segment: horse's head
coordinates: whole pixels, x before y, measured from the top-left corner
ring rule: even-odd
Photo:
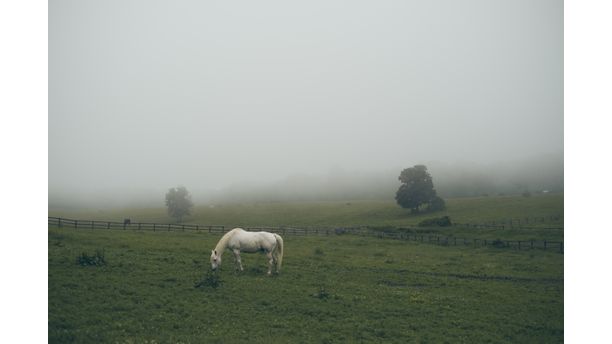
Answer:
[[[221,256],[216,250],[212,250],[210,259],[211,265],[211,267],[213,271],[217,269],[220,266],[221,262]]]

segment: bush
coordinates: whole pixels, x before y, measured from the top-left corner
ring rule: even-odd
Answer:
[[[97,250],[94,255],[91,255],[91,256],[84,252],[79,256],[77,258],[77,264],[81,265],[82,266],[101,266],[106,265],[105,257],[104,252],[103,250]]]
[[[436,226],[443,227],[452,226],[452,223],[449,216],[442,216],[444,217],[426,219],[422,221],[417,225],[420,227],[431,227]]]

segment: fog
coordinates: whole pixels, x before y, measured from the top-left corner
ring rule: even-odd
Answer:
[[[199,202],[319,199],[392,198],[401,169],[425,163],[429,168],[439,193],[448,197],[542,189],[563,189],[563,1],[482,0],[448,1],[259,1],[55,1],[49,2],[49,206],[70,204],[119,206],[133,203],[163,205],[163,193],[172,186],[185,185]]]

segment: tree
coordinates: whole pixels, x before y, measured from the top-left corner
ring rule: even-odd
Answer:
[[[432,177],[427,171],[426,165],[416,165],[413,167],[404,169],[398,178],[402,184],[396,193],[395,199],[400,206],[411,209],[411,213],[417,213],[422,205],[427,205],[429,210],[433,211],[438,210],[443,210],[445,207],[444,201],[437,195],[433,185]]]
[[[182,221],[183,216],[190,215],[190,210],[193,205],[190,194],[185,187],[181,186],[174,188],[170,188],[165,197],[165,203],[168,208],[168,213],[171,217],[175,217],[178,223]]]

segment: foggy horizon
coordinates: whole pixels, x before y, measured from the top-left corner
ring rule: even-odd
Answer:
[[[320,179],[337,171],[379,175],[423,163],[459,165],[504,166],[544,156],[554,156],[554,185],[563,179],[563,3],[558,1],[476,1],[380,2],[318,1],[295,4],[281,2],[241,3],[130,1],[50,1],[49,5],[49,198],[73,194],[85,198],[121,190],[141,195],[183,184],[192,192],[230,190],[233,185],[276,185],[293,176],[305,175]]]
[[[164,207],[164,196],[171,187],[183,186],[188,189],[196,206],[203,206],[236,203],[271,202],[334,201],[353,201],[366,200],[393,201],[395,194],[400,184],[398,177],[402,169],[414,166],[408,165],[402,168],[371,170],[349,170],[341,168],[335,168],[323,173],[301,173],[263,182],[240,181],[215,189],[193,185],[181,184],[146,188],[128,187],[119,188],[78,190],[74,189],[51,190],[49,197],[49,209],[91,208],[104,209],[130,207],[138,208],[155,207]],[[539,193],[555,193],[564,192],[563,157],[550,155],[534,157],[520,161],[510,161],[487,165],[470,162],[429,162],[425,164],[434,181],[434,186],[440,196],[447,198],[518,195],[524,192]]]

